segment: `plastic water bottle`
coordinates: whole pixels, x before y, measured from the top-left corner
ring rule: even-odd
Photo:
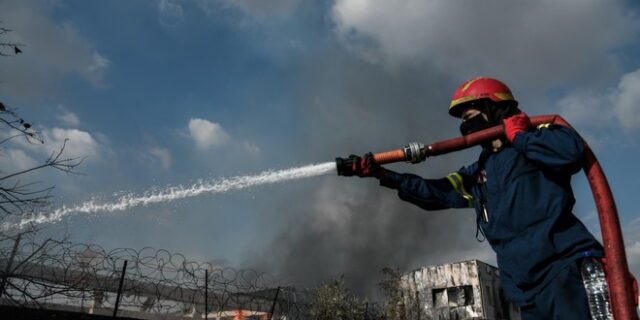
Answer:
[[[601,263],[596,258],[588,256],[583,260],[581,273],[584,285],[586,290],[591,316],[593,320],[609,320],[613,319],[610,308],[609,291],[605,276]]]

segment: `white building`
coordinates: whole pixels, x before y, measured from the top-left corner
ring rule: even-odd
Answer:
[[[500,285],[499,270],[495,267],[477,260],[460,262],[420,268],[402,276],[400,282],[402,301],[398,303],[398,313],[404,319],[424,319],[442,320],[475,319],[498,320],[520,320],[519,309],[506,301]]]

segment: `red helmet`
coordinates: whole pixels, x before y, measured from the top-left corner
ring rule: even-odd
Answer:
[[[476,77],[465,82],[454,92],[449,109],[449,115],[460,118],[463,111],[469,102],[484,99],[489,99],[495,102],[508,101],[513,101],[517,107],[517,102],[514,98],[509,88],[503,83],[496,79],[485,77]]]

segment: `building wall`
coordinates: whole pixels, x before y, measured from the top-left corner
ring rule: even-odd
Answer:
[[[482,289],[482,294],[483,308],[486,319],[497,319],[520,320],[520,316],[519,309],[508,302],[501,287],[499,269],[480,261],[476,261],[477,265],[480,285]]]
[[[495,267],[476,260],[420,268],[401,277],[400,284],[402,298],[398,305],[403,319],[423,319],[446,320],[463,319],[520,320],[518,310],[507,303],[500,287],[499,272]]]

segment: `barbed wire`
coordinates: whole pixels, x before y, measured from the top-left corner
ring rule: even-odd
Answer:
[[[79,244],[64,240],[49,239],[38,242],[33,232],[14,236],[0,235],[0,272],[2,279],[0,286],[0,304],[54,308],[65,308],[71,310],[99,314],[109,314],[114,308],[125,261],[127,262],[118,314],[152,318],[165,317],[200,317],[205,311],[205,294],[207,298],[206,311],[219,317],[236,315],[240,314],[244,317],[265,318],[271,313],[291,319],[303,319],[306,307],[298,298],[303,295],[290,286],[282,286],[273,279],[255,270],[241,270],[225,267],[220,267],[208,262],[197,262],[189,260],[182,254],[146,247],[138,250],[127,248],[108,250],[94,244]]]

